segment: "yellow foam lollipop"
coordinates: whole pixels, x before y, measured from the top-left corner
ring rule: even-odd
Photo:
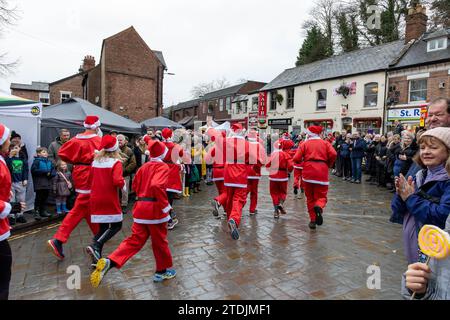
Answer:
[[[450,236],[448,233],[437,227],[432,225],[424,225],[419,233],[418,240],[420,249],[424,254],[428,256],[426,263],[428,265],[432,257],[439,260],[447,258],[450,254]],[[411,298],[412,301],[415,297],[416,293],[414,292]]]
[[[450,237],[448,233],[435,226],[431,225],[425,225],[421,230],[418,237],[419,246],[421,251],[426,255],[431,258],[440,259],[438,260],[447,258],[450,254]]]

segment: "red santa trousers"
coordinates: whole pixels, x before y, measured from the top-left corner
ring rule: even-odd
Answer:
[[[94,236],[99,232],[99,224],[92,224],[90,216],[90,194],[78,194],[73,208],[67,215],[64,219],[62,223],[54,237],[54,239],[61,241],[62,243],[66,243],[70,236],[73,231],[81,221],[81,220],[85,219],[91,230]]]
[[[233,219],[238,227],[239,227],[242,215],[242,210],[246,203],[247,195],[247,188],[226,187],[227,193],[227,200],[225,210],[227,214],[227,220]]]
[[[250,194],[250,210],[249,208],[250,213],[255,213],[257,207],[258,197],[258,190],[259,180],[255,179],[248,179],[247,190],[247,195]]]
[[[303,185],[305,192],[307,203],[308,212],[310,216],[310,221],[315,222],[316,220],[316,216],[314,210],[314,206],[318,206],[323,209],[326,207],[327,201],[328,185],[313,184],[303,181]]]
[[[218,180],[220,181],[215,181],[215,184],[218,191],[218,196],[213,200],[215,200],[223,207],[227,206],[226,205],[227,197],[226,189],[224,185],[224,181],[222,180]]]
[[[287,197],[288,181],[270,181],[270,193],[273,201],[273,205],[276,206],[280,205],[280,200],[285,201]]]
[[[115,263],[118,269],[122,268],[129,259],[130,259],[142,249],[149,237],[151,238],[153,254],[154,254],[156,265],[156,271],[162,271],[172,267],[172,257],[167,238],[167,223],[150,225],[133,223],[132,228],[132,235],[123,241],[119,246],[108,258]]]
[[[294,172],[294,188],[301,189],[303,188],[302,173],[302,169],[296,169],[295,167]]]

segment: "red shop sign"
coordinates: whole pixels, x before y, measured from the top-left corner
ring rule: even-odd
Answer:
[[[261,92],[260,94],[259,92],[259,97],[258,114],[258,118],[261,119],[266,119],[267,117],[267,99],[268,93],[266,92]]]

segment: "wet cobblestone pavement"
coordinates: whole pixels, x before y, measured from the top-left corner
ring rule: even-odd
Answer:
[[[93,289],[89,283],[89,262],[82,249],[90,243],[91,234],[84,222],[76,229],[65,248],[66,259],[60,263],[47,251],[46,242],[55,232],[57,225],[51,226],[12,238],[10,242],[13,252],[13,270],[10,299],[224,299],[228,300],[243,299],[401,299],[399,292],[402,273],[406,267],[401,240],[401,226],[392,224],[388,221],[390,214],[389,205],[392,194],[383,189],[365,184],[359,185],[350,184],[333,177],[329,195],[329,202],[324,214],[325,223],[315,231],[309,231],[304,197],[296,200],[291,192],[285,205],[289,214],[274,222],[270,196],[268,192],[268,181],[266,177],[260,183],[259,215],[250,218],[247,205],[244,209],[240,240],[232,241],[224,219],[218,220],[211,215],[210,200],[216,192],[215,186],[203,186],[203,191],[188,198],[177,200],[174,206],[181,222],[168,236],[177,272],[177,278],[161,284],[152,283],[154,261],[149,242],[121,271],[114,269],[109,272],[99,289]],[[65,272],[70,265],[80,266],[82,275],[81,290],[68,290],[66,282],[70,274]],[[367,288],[367,269],[371,264],[381,267],[381,290],[371,290]],[[104,253],[110,253],[130,233],[131,215],[126,215],[123,231],[105,246]]]

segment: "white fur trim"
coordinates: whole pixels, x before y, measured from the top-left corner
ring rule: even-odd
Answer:
[[[224,181],[224,178],[213,178],[212,180],[213,182],[220,181]]]
[[[234,138],[238,139],[245,140],[245,137],[243,136],[237,135],[233,135],[235,136],[231,136],[230,138]]]
[[[91,192],[91,190],[86,190],[76,189],[76,191],[75,189],[76,193],[83,194],[90,194]]]
[[[304,170],[303,169],[303,167],[295,166],[294,165],[294,169]]]
[[[8,232],[4,233],[6,234],[0,235],[0,241],[3,241],[9,238],[11,234],[9,230]]]
[[[161,155],[155,158],[152,158],[149,160],[154,161],[161,162],[166,156],[169,151],[169,150],[166,146],[165,148],[165,152]]]
[[[77,140],[78,139],[80,139],[84,140],[93,138],[99,135],[96,134],[86,135],[77,134],[79,135],[76,135]]]
[[[329,185],[329,182],[326,182],[314,180],[309,180],[303,179],[304,182],[315,184],[324,185]]]
[[[120,160],[116,159],[109,158],[105,161],[101,161],[95,160],[94,161],[92,165],[93,168],[111,168]]]
[[[109,152],[113,152],[117,150],[119,147],[119,143],[117,139],[116,142],[116,143],[114,147],[107,149],[105,147],[105,151]]]
[[[248,176],[248,180],[261,180],[261,177],[259,176]]]
[[[83,124],[86,129],[89,129],[94,130],[101,126],[101,122],[98,120],[97,122],[91,125],[89,125],[84,122]]]
[[[115,223],[123,221],[123,213],[119,213],[121,214],[103,215],[92,215],[91,218],[91,223]]]
[[[0,212],[0,219],[4,219],[7,218],[11,211],[12,207],[10,203],[6,202],[5,203],[4,202],[5,206],[4,211]]]
[[[224,183],[225,186],[228,187],[244,188],[247,188],[247,184],[240,184],[228,183]]]
[[[4,126],[5,129],[3,134],[1,138],[0,136],[0,145],[3,145],[4,143],[8,138],[11,131],[10,130],[8,127]]]
[[[172,208],[170,204],[169,205],[161,211],[163,211],[163,213],[168,213],[171,209],[172,211]]]
[[[6,162],[2,156],[0,154],[0,162],[3,162],[6,166]]]
[[[161,219],[154,220],[144,219],[134,219],[134,223],[147,225],[151,225],[160,224],[170,221],[171,218],[170,215],[167,215],[167,216]]]
[[[182,193],[182,190],[168,189],[165,190],[168,192],[170,192],[180,194]]]
[[[307,138],[307,141],[314,140],[320,140],[322,139],[318,136],[311,136]]]
[[[149,150],[146,150],[145,153],[145,155],[150,156],[150,154]]]
[[[269,180],[271,181],[278,182],[284,182],[289,181],[289,178],[270,178],[269,176]]]

